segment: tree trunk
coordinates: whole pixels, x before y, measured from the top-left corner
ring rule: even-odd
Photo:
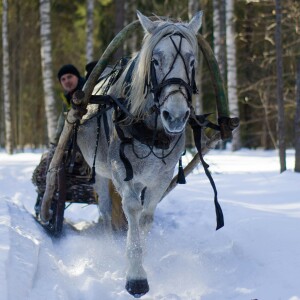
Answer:
[[[237,92],[237,80],[236,57],[235,33],[234,12],[234,0],[227,0],[226,3],[226,39],[227,61],[227,81],[228,99],[230,114],[235,117],[239,117],[238,97]],[[232,150],[234,151],[239,150],[241,146],[239,128],[233,133],[232,144]]]
[[[10,80],[11,82],[11,92],[12,104],[15,103],[12,110],[14,113],[13,117],[14,121],[14,132],[15,148],[23,151],[24,146],[23,137],[23,131],[24,127],[23,118],[23,113],[25,108],[24,104],[24,100],[22,97],[21,89],[22,77],[21,65],[22,65],[21,55],[22,51],[22,45],[26,43],[23,40],[22,31],[21,0],[14,0],[14,7],[16,15],[15,20],[15,28],[13,33],[12,40],[14,40],[13,46],[10,52],[11,54],[11,58],[12,70],[20,70],[17,72],[12,72]]]
[[[5,134],[4,117],[4,106],[2,102],[2,100],[0,100],[0,105],[1,103],[0,108],[0,148],[4,148],[5,144]]]
[[[53,87],[52,57],[51,34],[50,8],[50,0],[40,0],[40,18],[41,26],[40,24],[41,46],[41,55],[42,71],[43,83],[45,106],[46,115],[47,123],[47,127],[48,139],[51,141],[55,134],[56,130],[57,117]]]
[[[214,53],[218,62],[220,70],[221,75],[225,83],[226,75],[226,42],[225,44],[226,38],[226,31],[225,8],[225,4],[224,0],[213,0],[213,27],[214,49]]]
[[[4,108],[5,130],[5,144],[6,150],[8,154],[13,154],[13,134],[12,130],[11,107],[11,103],[9,85],[10,80],[9,63],[9,56],[8,33],[8,5],[7,0],[2,1],[3,6],[2,19],[2,38],[3,60],[3,92]]]
[[[255,40],[254,34],[255,30],[255,24],[253,24],[253,19],[255,15],[255,4],[251,2],[246,4],[245,19],[245,58],[246,56],[244,72],[245,78],[245,82],[248,86],[252,84],[255,78],[256,73],[250,60],[254,57],[253,41]],[[243,146],[247,148],[250,148],[254,146],[255,132],[252,127],[251,122],[253,119],[254,110],[252,106],[249,102],[249,95],[244,96],[245,101],[242,102],[242,106],[240,112],[243,117],[244,124],[242,132],[244,137]],[[263,133],[267,134],[265,121],[263,123]]]
[[[224,0],[213,0],[213,44],[214,54],[219,65],[220,73],[225,85],[226,79],[226,42],[225,44],[226,38],[226,31],[225,8],[225,4]],[[225,149],[227,143],[221,140],[217,146],[217,147],[221,149]]]
[[[295,172],[300,172],[300,57],[298,57],[297,62],[296,84],[296,105],[295,124]]]
[[[94,17],[94,0],[87,0],[87,7],[86,26],[86,40],[87,38],[86,45],[86,62],[88,63],[93,61],[93,37]]]
[[[276,30],[275,34],[276,56],[277,78],[277,93],[278,115],[278,143],[280,163],[280,172],[284,172],[286,169],[285,137],[284,114],[284,110],[283,87],[283,69],[282,56],[281,33],[281,21],[282,17],[281,6],[281,0],[276,0]]]

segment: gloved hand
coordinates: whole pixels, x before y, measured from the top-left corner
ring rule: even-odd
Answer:
[[[80,90],[76,90],[78,91],[75,91],[72,97],[71,103],[72,107],[76,112],[74,113],[74,117],[78,119],[79,121],[82,117],[82,116],[86,114],[87,113],[86,104],[85,106],[82,102],[84,97],[84,92]]]

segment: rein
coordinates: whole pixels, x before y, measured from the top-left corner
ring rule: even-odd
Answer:
[[[216,220],[217,224],[216,231],[224,226],[224,219],[222,210],[220,205],[218,201],[217,192],[217,190],[213,179],[210,172],[208,171],[209,166],[204,160],[201,149],[201,134],[203,126],[199,121],[200,117],[206,124],[206,128],[207,127],[213,128],[220,131],[220,127],[206,120],[206,117],[194,115],[189,119],[189,123],[193,131],[194,142],[198,152],[200,160],[203,166],[206,175],[209,180],[214,192],[214,201],[216,216]]]
[[[151,59],[150,72],[151,77],[150,80],[150,91],[153,95],[154,101],[158,111],[160,111],[160,108],[171,94],[178,92],[184,95],[184,97],[187,101],[189,107],[191,106],[192,98],[192,94],[199,93],[195,81],[195,70],[193,66],[192,71],[191,81],[189,75],[187,66],[185,61],[181,53],[182,39],[185,37],[180,33],[176,33],[174,34],[165,36],[170,38],[174,47],[176,51],[176,54],[169,70],[165,75],[160,83],[158,83],[155,68],[155,60]],[[185,82],[182,78],[174,77],[166,79],[172,70],[176,61],[179,56],[182,59],[184,66],[185,71],[188,82]],[[159,98],[162,91],[166,86],[173,85],[179,85],[179,89],[171,92],[165,97],[161,103],[159,102]],[[173,36],[179,36],[180,38],[179,46],[178,48],[172,37]],[[180,88],[182,85],[187,92],[187,96],[185,96]]]

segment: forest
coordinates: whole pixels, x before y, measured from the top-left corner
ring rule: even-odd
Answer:
[[[61,88],[56,75],[61,65],[70,63],[75,65],[84,76],[85,65],[91,61],[99,59],[113,37],[126,25],[137,19],[136,9],[148,16],[164,16],[184,21],[188,21],[197,10],[203,10],[203,23],[200,32],[209,43],[216,56],[228,95],[231,114],[240,118],[240,126],[236,135],[237,139],[234,150],[244,147],[253,149],[257,148],[272,149],[280,147],[280,140],[286,148],[300,147],[300,111],[299,107],[300,97],[300,1],[296,0],[274,1],[226,0],[155,0],[151,1],[139,0],[73,0],[3,0],[1,10],[2,22],[1,63],[2,75],[0,105],[0,148],[6,148],[8,152],[21,151],[26,147],[35,148],[48,145],[49,135],[47,128],[49,117],[46,113],[47,103],[45,92],[45,82],[48,82],[54,100],[51,111],[55,123],[61,110]],[[215,112],[215,99],[207,67],[204,60],[200,58],[198,82],[199,94],[195,100],[198,112],[203,113]],[[45,28],[50,29],[47,42],[51,44],[50,61],[46,64],[49,71],[46,79],[43,73],[43,52],[42,19],[41,7],[47,5],[49,9],[49,18]],[[126,42],[115,54],[113,63],[139,49],[143,33],[139,31]],[[278,57],[283,64],[278,64]]]

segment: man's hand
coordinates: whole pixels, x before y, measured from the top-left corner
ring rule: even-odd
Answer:
[[[76,112],[74,113],[74,117],[78,119],[79,121],[82,117],[82,116],[86,114],[87,112],[86,106],[82,103],[83,101],[84,95],[85,95],[83,91],[79,90],[74,93],[71,101],[72,107]]]

